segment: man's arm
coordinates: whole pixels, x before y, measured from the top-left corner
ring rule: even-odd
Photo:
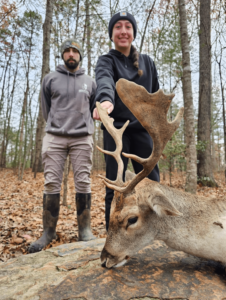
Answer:
[[[42,113],[45,120],[47,123],[48,115],[50,110],[51,104],[51,99],[50,84],[50,80],[48,80],[46,76],[43,78],[41,92],[41,97]]]

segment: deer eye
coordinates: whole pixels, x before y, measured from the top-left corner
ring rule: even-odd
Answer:
[[[136,223],[138,219],[138,217],[131,217],[133,218],[129,218],[128,221],[128,226],[129,226]]]

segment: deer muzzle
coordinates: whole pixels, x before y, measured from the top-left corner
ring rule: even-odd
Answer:
[[[128,261],[129,257],[130,256],[115,256],[111,254],[104,248],[102,249],[100,260],[101,258],[101,263],[102,267],[110,268],[114,267],[114,268],[122,266]]]

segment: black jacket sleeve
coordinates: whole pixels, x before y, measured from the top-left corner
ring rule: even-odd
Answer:
[[[105,101],[109,101],[113,103],[114,106],[115,104],[115,99],[114,101],[115,95],[115,85],[114,78],[113,61],[111,58],[106,55],[102,55],[104,56],[100,56],[97,62],[95,70],[95,76],[97,87],[95,101],[101,102]]]

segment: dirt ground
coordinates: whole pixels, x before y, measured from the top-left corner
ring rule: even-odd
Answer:
[[[38,173],[36,179],[33,178],[33,174],[30,169],[26,170],[22,181],[18,181],[16,170],[8,169],[0,169],[0,261],[4,262],[10,259],[27,253],[28,246],[34,241],[42,235],[42,198],[44,178],[42,173]],[[63,206],[61,196],[61,203],[60,214],[57,226],[57,231],[58,239],[52,242],[48,247],[54,247],[66,243],[76,242],[78,238],[78,233],[75,202],[75,192],[72,172],[70,172],[68,182],[67,206]],[[91,216],[91,223],[94,236],[101,238],[106,236],[104,216],[105,208],[104,201],[105,191],[105,187],[102,181],[97,175],[100,174],[104,175],[104,172],[93,172],[91,176],[92,201]],[[210,188],[199,186],[197,188],[197,193],[204,196],[225,197],[226,186],[223,173],[218,173],[214,175],[218,184],[218,188]],[[185,183],[185,174],[180,172],[174,172],[172,179],[172,187],[183,190]],[[169,176],[166,176],[166,180],[161,179],[161,183],[169,186]]]

